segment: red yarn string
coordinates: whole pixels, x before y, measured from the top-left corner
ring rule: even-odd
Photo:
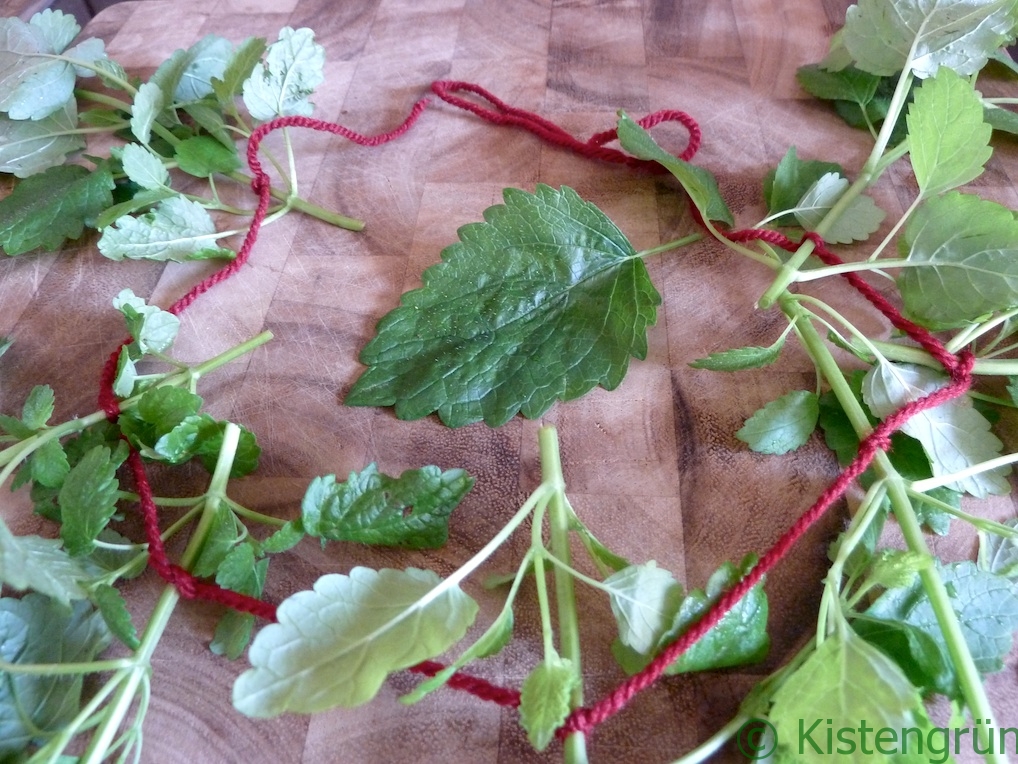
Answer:
[[[884,314],[894,327],[906,333],[935,357],[952,376],[949,385],[904,406],[878,424],[861,442],[856,458],[764,555],[743,579],[723,595],[704,616],[641,671],[628,679],[595,705],[575,710],[558,731],[560,738],[574,732],[588,732],[623,708],[635,695],[655,682],[668,667],[701,638],[782,560],[799,539],[849,487],[879,453],[889,447],[891,434],[916,414],[956,398],[970,388],[973,357],[967,352],[954,357],[932,334],[907,319],[878,292],[856,273],[845,273],[846,280]],[[617,138],[616,130],[602,131],[583,142],[539,115],[509,106],[483,88],[467,82],[441,81],[432,84],[432,91],[443,100],[497,125],[520,126],[546,141],[589,158],[658,172],[663,169],[657,163],[640,160],[603,145]],[[249,139],[247,158],[253,174],[252,187],[259,200],[250,228],[235,259],[190,290],[167,310],[179,315],[201,295],[237,272],[249,258],[271,201],[270,181],[258,158],[258,147],[267,134],[282,127],[301,127],[337,134],[366,147],[385,143],[409,131],[428,102],[424,98],[417,102],[404,122],[391,132],[367,137],[342,126],[305,117],[283,117],[261,125]],[[127,461],[136,481],[149,547],[150,565],[184,597],[211,600],[274,622],[276,607],[198,579],[168,559],[160,534],[157,511],[140,454],[132,449]],[[448,681],[449,686],[505,706],[519,706],[519,692],[458,671]],[[679,158],[689,161],[700,147],[700,126],[683,111],[662,110],[637,121],[645,129],[666,121],[679,121],[689,132],[688,145]],[[120,351],[127,340],[110,356],[102,370],[98,405],[114,420],[119,414],[119,404],[112,390]],[[724,234],[735,242],[762,240],[793,252],[799,245],[775,230],[752,229]],[[831,266],[842,262],[816,234],[806,234],[820,259]],[[436,661],[424,661],[409,670],[432,677],[445,667]],[[453,95],[461,92],[473,94],[490,106]]]

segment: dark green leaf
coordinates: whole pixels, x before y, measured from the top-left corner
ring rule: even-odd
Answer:
[[[87,554],[95,546],[93,542],[115,513],[119,483],[116,477],[116,471],[123,459],[119,453],[113,454],[106,446],[95,446],[71,469],[58,494],[61,517],[61,536],[69,553],[73,555]]]
[[[540,416],[557,400],[573,400],[599,385],[611,390],[623,380],[631,357],[644,358],[647,351],[646,328],[654,323],[660,298],[631,244],[603,213],[568,188],[557,190],[539,184],[534,195],[513,188],[504,191],[505,203],[485,210],[485,221],[460,228],[461,242],[444,249],[442,262],[423,273],[424,287],[404,294],[401,306],[379,321],[378,334],[361,353],[361,361],[368,366],[345,400],[349,406],[395,406],[399,418],[416,419],[436,411],[448,426],[459,426],[480,420],[497,427],[519,412],[530,418]]]
[[[1004,577],[981,569],[974,563],[966,561],[938,567],[940,574],[951,597],[952,607],[957,615],[964,636],[977,667],[983,674],[998,671],[1003,667],[1003,659],[1010,651],[1013,633],[1018,627],[1018,594],[1015,583]],[[902,622],[922,631],[939,644],[946,653],[947,647],[938,621],[921,582],[917,581],[910,587],[886,591],[866,612],[868,616],[894,622]]]
[[[811,95],[824,100],[846,101],[857,105],[862,111],[873,99],[881,80],[878,76],[863,71],[851,66],[833,72],[815,64],[799,67],[796,74],[797,82]]]
[[[57,166],[19,182],[12,193],[0,201],[0,246],[9,255],[17,255],[40,248],[50,251],[58,249],[69,239],[74,240],[81,236],[86,225],[92,225],[101,211],[112,204],[113,179],[108,167],[104,164],[91,172],[77,165]]]
[[[939,693],[955,699],[961,695],[953,664],[942,641],[938,641],[925,631],[905,622],[878,618],[868,614],[853,615],[851,623],[856,633],[881,650],[894,660],[911,682],[924,694]]]
[[[197,136],[183,141],[177,145],[175,157],[181,170],[189,174],[199,177],[204,177],[218,173],[227,174],[241,167],[241,163],[235,147],[228,148],[211,136]]]
[[[625,114],[620,114],[617,131],[619,143],[627,152],[640,159],[658,162],[676,177],[705,220],[718,221],[730,226],[734,224],[734,219],[730,210],[721,195],[716,180],[711,173],[703,168],[688,163],[662,149],[646,131]]]
[[[337,483],[334,474],[315,478],[310,485],[302,503],[302,526],[309,535],[331,540],[342,540],[370,544],[405,546],[409,548],[437,548],[444,544],[448,536],[448,516],[474,484],[474,479],[458,468],[443,472],[435,466],[405,471],[397,479],[378,473],[376,465],[372,464],[359,473],[351,473],[346,483]]]
[[[843,168],[838,164],[813,160],[799,160],[796,148],[791,146],[776,169],[768,173],[764,181],[763,193],[768,209],[768,214],[772,215],[794,209],[810,188],[821,178],[830,173],[844,174]],[[780,226],[797,226],[798,222],[793,214],[789,213],[776,218],[773,223]]]
[[[252,614],[229,610],[221,616],[217,624],[212,641],[208,647],[213,654],[224,656],[231,660],[235,660],[241,656],[251,640],[255,623],[255,618]]]
[[[263,591],[269,559],[256,560],[254,546],[249,543],[239,543],[222,559],[216,572],[216,583],[224,588],[254,597],[260,596]]]
[[[25,426],[20,419],[7,415],[0,415],[0,430],[20,440],[32,437],[36,434],[32,429]]]
[[[233,137],[226,127],[226,121],[215,100],[205,99],[204,101],[188,104],[182,107],[184,111],[194,122],[226,148],[232,151],[237,152]]]
[[[140,645],[138,635],[125,601],[116,588],[105,584],[100,584],[93,591],[93,598],[110,632],[124,643],[129,649],[136,650]]]
[[[196,443],[196,454],[208,472],[213,473],[222,445],[226,422],[202,419],[206,423],[200,431]],[[239,478],[254,472],[257,468],[261,450],[253,433],[241,425],[239,439],[230,474],[230,478]]]
[[[37,593],[30,593],[19,599],[9,598],[0,599],[0,659],[21,665],[86,662],[92,660],[109,643],[109,635],[101,617],[86,599],[75,601],[68,607]],[[47,738],[64,727],[80,709],[82,674],[37,674],[11,673],[0,676],[0,758],[20,753],[34,740]]]
[[[203,402],[201,397],[181,388],[164,386],[154,388],[145,392],[135,407],[121,414],[118,421],[122,431],[136,447],[151,449],[160,438],[173,430],[187,418],[197,414]]]

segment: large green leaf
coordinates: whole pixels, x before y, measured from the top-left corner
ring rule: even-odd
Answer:
[[[668,571],[657,567],[655,561],[626,568],[605,579],[603,585],[609,595],[609,601],[619,629],[619,641],[630,649],[642,654],[652,654],[657,648],[662,635],[672,624],[678,612],[684,596],[682,587]]]
[[[860,724],[868,727],[870,732],[884,728],[927,727],[928,723],[919,694],[899,668],[888,656],[847,629],[842,629],[826,639],[795,672],[788,676],[773,695],[769,719],[773,724],[778,745],[778,760],[812,764],[836,760],[845,764],[861,764],[890,759],[874,758],[873,737],[869,736],[865,742],[861,739]],[[831,746],[827,746],[828,734],[843,730],[848,733],[844,738],[839,734]],[[831,756],[836,745],[839,755]],[[893,761],[914,761],[907,758]]]
[[[1018,223],[1010,210],[999,204],[972,195],[953,192],[924,202],[909,221],[903,237],[899,241],[899,252],[910,261],[924,265],[903,269],[896,279],[906,311],[916,321],[932,328],[958,327],[973,321],[986,314],[1018,306]]]
[[[901,431],[919,441],[929,459],[934,476],[949,475],[999,456],[1003,443],[991,432],[989,421],[973,407],[970,397],[963,396],[915,414],[902,426]],[[871,411],[879,417],[885,418],[902,406],[915,401],[944,386],[948,381],[942,373],[920,366],[880,362],[867,372],[863,386],[864,398]],[[949,486],[955,489],[982,498],[992,494],[1002,495],[1009,492],[1008,467],[1004,466],[959,479]]]
[[[337,483],[335,475],[319,476],[311,482],[302,503],[301,525],[309,535],[331,540],[344,540],[370,544],[395,545],[413,548],[438,548],[448,539],[448,517],[474,484],[474,480],[462,469],[443,470],[434,466],[404,471],[397,479],[380,473],[373,463],[359,473],[351,473],[346,482]]]
[[[112,451],[105,446],[99,445],[91,448],[71,470],[60,489],[58,499],[61,511],[61,536],[68,551],[73,555],[84,555],[93,549],[96,537],[106,526],[115,512],[119,485],[115,472],[124,459],[122,450]]]
[[[939,573],[946,586],[963,634],[977,668],[984,673],[1000,671],[1011,648],[1014,630],[1018,629],[1018,589],[1013,581],[1005,577],[980,568],[973,562],[965,561],[940,567]],[[911,586],[887,591],[866,611],[866,615],[885,620],[905,623],[923,632],[941,648],[946,656],[950,653],[932,605],[920,581],[916,580]]]
[[[286,599],[277,610],[278,622],[261,629],[248,652],[252,668],[239,677],[233,687],[233,705],[248,716],[269,717],[285,712],[311,713],[338,706],[355,707],[373,698],[389,672],[406,668],[444,652],[463,636],[475,617],[479,606],[456,586],[445,586],[435,573],[417,569],[376,571],[356,566],[349,575],[331,574],[319,578],[312,591],[302,591]]]
[[[68,607],[37,593],[30,593],[19,599],[0,598],[0,659],[21,665],[88,662],[109,644],[109,634],[101,617],[86,600],[77,600]],[[0,759],[7,761],[21,760],[19,756],[33,740],[43,740],[55,734],[71,720],[79,709],[82,687],[82,675],[78,672],[63,674],[0,673]]]
[[[182,261],[186,260],[233,257],[235,253],[216,244],[217,240],[226,234],[217,231],[212,216],[199,204],[179,195],[158,202],[154,209],[136,217],[125,215],[104,230],[97,246],[103,255],[113,260],[140,259]]]
[[[92,172],[76,165],[56,166],[20,182],[11,194],[0,201],[0,246],[7,255],[16,255],[40,248],[52,251],[59,248],[69,239],[74,240],[81,236],[86,226],[94,224],[96,216],[113,201],[111,192],[115,185],[108,167],[105,163]]]
[[[17,177],[24,178],[63,163],[67,155],[84,147],[86,143],[81,135],[76,133],[77,123],[77,110],[75,101],[71,99],[62,107],[41,120],[14,120],[0,113],[0,172],[12,173]]]
[[[860,0],[848,9],[842,40],[859,69],[882,76],[894,75],[903,68],[912,52],[912,68],[916,75],[922,78],[933,76],[942,65],[964,75],[973,74],[984,66],[990,55],[1007,42],[1014,31],[1016,0]]]
[[[982,102],[969,81],[947,68],[943,68],[917,88],[906,118],[908,127],[910,159],[922,196],[930,197],[965,184],[979,176],[992,153],[989,143],[992,132],[992,126],[984,121]]]
[[[442,262],[423,273],[423,287],[403,295],[401,306],[380,320],[377,336],[362,350],[361,361],[368,366],[345,400],[349,406],[394,406],[400,419],[417,419],[436,411],[448,426],[458,426],[481,420],[498,427],[519,412],[530,418],[540,416],[557,400],[575,399],[599,384],[611,390],[623,380],[631,357],[644,358],[647,350],[646,328],[655,322],[660,297],[630,242],[602,212],[568,188],[557,190],[540,184],[534,194],[511,188],[504,192],[505,203],[485,210],[485,221],[460,228],[460,242],[444,249]]]

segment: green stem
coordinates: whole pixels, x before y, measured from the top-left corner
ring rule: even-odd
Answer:
[[[364,222],[324,208],[300,197],[292,195],[288,192],[271,187],[270,192],[272,197],[284,203],[288,208],[296,210],[337,227],[357,232],[363,230],[365,226]],[[251,177],[238,171],[228,174],[229,178],[241,183],[251,184]]]
[[[919,571],[920,579],[943,634],[963,692],[963,696],[974,718],[987,719],[987,726],[977,731],[981,738],[985,738],[986,729],[995,726],[993,712],[976,666],[946,588],[935,566]],[[871,430],[865,413],[849,387],[847,381],[824,342],[810,322],[804,320],[799,323],[801,335],[811,355],[823,370],[838,400],[860,438],[865,437]],[[878,452],[872,463],[878,474],[887,480],[888,497],[908,550],[932,557],[907,492],[906,483],[896,471],[885,453]],[[790,318],[800,318],[800,310],[792,299],[783,299],[780,306]],[[988,754],[986,761],[1002,764],[1007,760],[995,754]],[[989,750],[986,739],[980,739],[982,748]]]
[[[704,234],[694,233],[671,241],[636,253],[638,257],[643,258],[649,257],[683,247],[701,240],[704,238]]]
[[[133,666],[125,671],[129,672],[105,713],[104,721],[94,735],[80,760],[80,764],[99,764],[106,756],[137,695],[140,683],[150,670],[151,659],[180,597],[176,588],[168,584],[164,589],[145,628],[140,645],[133,658]],[[205,504],[197,526],[181,558],[181,566],[188,570],[199,555],[214,521],[236,454],[240,428],[232,423],[226,423],[222,445],[210,484]]]
[[[550,529],[551,557],[567,567],[555,566],[554,575],[559,631],[560,649],[564,658],[570,661],[577,679],[570,697],[570,706],[573,710],[583,705],[582,669],[577,609],[573,577],[566,571],[571,564],[570,537],[570,514],[566,506],[564,494],[565,485],[555,427],[546,426],[539,429],[539,446],[543,481],[554,488],[548,506],[549,525]],[[564,743],[566,764],[581,764],[587,761],[585,737],[581,731],[569,734]]]

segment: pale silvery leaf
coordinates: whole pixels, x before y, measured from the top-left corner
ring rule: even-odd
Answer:
[[[656,648],[663,633],[670,628],[683,599],[682,587],[667,570],[659,568],[653,561],[644,564],[625,568],[604,580],[603,585],[609,595],[610,604],[618,626],[620,642],[640,654],[649,654]]]
[[[860,194],[853,199],[841,213],[838,218],[824,233],[824,238],[827,242],[845,244],[866,239],[879,228],[885,214],[868,195]],[[807,230],[814,231],[842,195],[850,186],[849,180],[832,171],[824,175],[815,182],[804,195],[793,211],[797,220]]]
[[[84,148],[85,142],[80,135],[70,134],[77,126],[77,113],[75,101],[70,98],[61,109],[40,120],[14,120],[0,114],[0,172],[11,173],[20,178],[27,177],[63,163],[68,154]]]
[[[990,423],[973,406],[968,396],[962,396],[915,415],[902,426],[902,431],[921,442],[935,477],[951,474],[999,456],[1003,444],[990,430]],[[920,366],[880,362],[868,371],[863,381],[863,398],[873,413],[880,418],[887,417],[903,405],[913,402],[944,386],[948,381],[941,372]],[[1006,476],[1010,469],[1005,466],[961,479],[948,485],[953,489],[981,498],[991,494],[1002,495],[1009,492],[1010,486]]]
[[[403,669],[442,653],[462,638],[476,616],[478,605],[457,587],[446,587],[434,572],[411,568],[404,571],[355,567],[349,575],[331,574],[319,578],[312,591],[302,591],[286,599],[277,609],[278,623],[263,627],[248,650],[252,667],[238,678],[233,687],[233,705],[242,713],[256,717],[272,717],[284,712],[311,713],[338,706],[354,707],[372,699],[390,672]]]
[[[199,100],[213,92],[211,81],[214,78],[221,78],[233,54],[233,45],[228,39],[214,35],[207,35],[190,47],[187,52],[186,65],[181,73],[173,93],[175,101],[179,103],[191,103]]]
[[[252,118],[262,121],[270,120],[278,116],[297,115],[310,116],[314,106],[308,99],[315,89],[324,79],[323,71],[325,59],[324,48],[314,42],[314,32],[306,28],[295,30],[286,26],[280,31],[278,41],[268,47],[265,62],[256,65],[251,75],[243,84],[242,98]]]
[[[914,45],[911,70],[920,78],[934,76],[940,66],[945,66],[965,76],[978,71],[987,63],[988,57],[1009,40],[1014,31],[1016,0],[860,0],[848,9],[842,39],[858,68],[882,76],[895,75],[904,68]]]
[[[124,145],[121,156],[124,171],[130,180],[145,189],[156,190],[166,187],[170,182],[169,173],[160,158],[140,144],[134,143]]]
[[[0,518],[0,583],[18,590],[31,589],[66,604],[73,599],[82,599],[87,596],[79,583],[89,577],[81,561],[72,557],[63,549],[60,541],[36,536],[14,536]]]
[[[116,260],[126,258],[182,261],[192,259],[232,256],[232,252],[217,247],[216,240],[226,234],[218,232],[210,215],[200,204],[179,196],[159,202],[154,209],[136,217],[125,215],[103,230],[97,246],[104,256]]]
[[[153,82],[149,82],[141,85],[138,89],[132,104],[131,131],[140,142],[147,145],[150,139],[152,127],[161,112],[166,105],[165,97],[159,85]]]
[[[128,318],[128,326],[142,353],[163,352],[169,349],[175,340],[179,329],[179,319],[176,315],[162,310],[157,306],[147,304],[144,298],[135,295],[132,289],[126,288],[113,299],[113,307],[123,313]]]
[[[85,70],[75,66],[72,60],[86,64],[105,57],[104,45],[101,40],[89,39],[60,56],[62,49],[52,47],[53,43],[62,43],[66,35],[56,28],[44,28],[12,18],[0,19],[0,110],[15,120],[41,120],[59,110],[72,96],[77,73]]]
[[[1014,536],[1005,536],[984,530],[979,530],[979,542],[978,563],[980,568],[1004,577],[1018,580],[1018,539]],[[1014,530],[1018,530],[1018,520],[1012,519],[1003,524]]]
[[[67,14],[61,11],[48,8],[31,17],[28,23],[43,35],[51,52],[57,53],[65,50],[81,30],[73,15]]]

